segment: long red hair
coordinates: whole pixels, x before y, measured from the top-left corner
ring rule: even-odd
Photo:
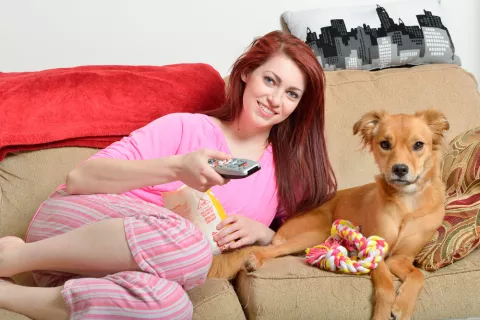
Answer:
[[[303,95],[296,109],[287,119],[273,127],[270,132],[269,141],[272,145],[274,161],[276,170],[276,178],[280,203],[284,208],[289,216],[312,209],[319,206],[333,195],[337,188],[336,179],[327,154],[324,131],[325,122],[324,115],[324,92],[325,82],[323,70],[312,50],[309,46],[293,35],[279,31],[273,31],[260,38],[254,40],[247,51],[242,54],[234,64],[228,80],[226,101],[224,106],[206,113],[228,123],[238,118],[243,108],[243,96],[245,85],[241,78],[242,74],[248,74],[264,63],[275,54],[282,53],[291,58],[306,76],[307,84]]]

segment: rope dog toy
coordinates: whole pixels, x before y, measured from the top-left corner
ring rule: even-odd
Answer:
[[[334,222],[331,229],[331,236],[323,243],[312,248],[306,248],[306,262],[313,266],[329,271],[351,274],[366,274],[375,269],[388,251],[388,244],[384,239],[378,236],[371,236],[367,239],[359,232],[359,228],[354,226],[350,221],[338,219]]]

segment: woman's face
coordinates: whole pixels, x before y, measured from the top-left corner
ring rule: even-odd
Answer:
[[[277,54],[249,74],[242,74],[242,80],[246,83],[243,99],[243,111],[245,120],[248,120],[249,126],[259,128],[270,128],[286,119],[296,108],[305,90],[306,84],[306,77],[298,66],[287,56],[283,54]]]

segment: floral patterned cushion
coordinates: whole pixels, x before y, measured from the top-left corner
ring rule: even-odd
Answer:
[[[473,251],[480,243],[480,126],[460,134],[450,142],[450,147],[442,162],[442,177],[446,185],[446,214],[443,222],[431,239],[416,258],[417,265],[426,270],[432,271],[453,263],[458,260],[463,258]]]

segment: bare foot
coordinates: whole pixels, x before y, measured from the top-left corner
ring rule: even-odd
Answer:
[[[0,238],[0,277],[4,280],[6,279],[3,277],[12,277],[15,273],[14,268],[14,264],[11,258],[13,255],[15,248],[26,243],[21,238],[10,236],[7,237]]]

